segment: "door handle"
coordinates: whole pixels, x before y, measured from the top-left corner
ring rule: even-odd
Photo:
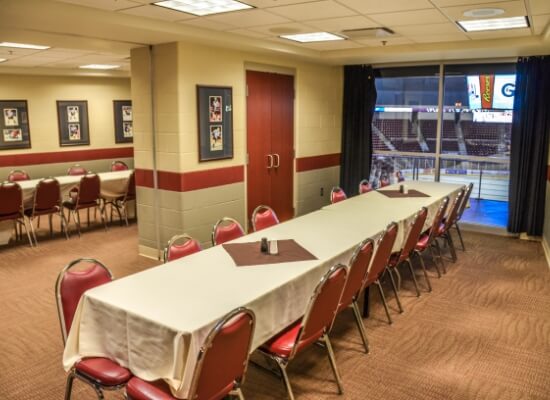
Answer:
[[[275,163],[274,168],[279,168],[280,164],[280,158],[279,154],[275,153],[274,155],[276,158],[276,165]]]
[[[268,168],[268,170],[273,168],[273,155],[269,154],[267,155],[268,161],[267,170]]]

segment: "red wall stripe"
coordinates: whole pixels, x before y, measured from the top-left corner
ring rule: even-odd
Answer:
[[[180,173],[176,172],[158,171],[158,183],[159,189],[172,191],[183,192],[208,188],[235,183],[244,182],[244,166],[237,166],[198,171]],[[136,169],[136,185],[143,187],[153,188],[153,170]]]
[[[335,154],[322,155],[318,156],[306,157],[296,159],[296,171],[301,172],[324,168],[326,168],[340,165],[340,153],[333,153]]]
[[[121,147],[119,148],[93,149],[57,152],[39,153],[14,154],[10,155],[0,155],[0,167],[12,167],[34,165],[59,163],[70,162],[76,162],[105,159],[128,158],[133,158],[133,147]]]

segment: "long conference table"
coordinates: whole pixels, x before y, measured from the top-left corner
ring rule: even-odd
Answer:
[[[79,303],[63,355],[63,366],[68,371],[80,358],[96,356],[107,357],[130,369],[133,374],[149,381],[163,379],[168,383],[175,397],[187,398],[198,352],[206,336],[218,320],[232,309],[242,306],[252,309],[256,315],[256,326],[252,346],[255,349],[302,316],[315,286],[330,267],[337,263],[347,264],[357,244],[367,238],[377,238],[391,221],[398,222],[400,232],[395,245],[396,251],[400,248],[409,222],[420,208],[426,206],[429,211],[426,227],[431,223],[435,211],[444,196],[455,197],[462,185],[428,182],[409,182],[408,187],[429,195],[429,197],[405,198],[389,198],[375,191],[351,198],[258,232],[236,239],[233,243],[258,241],[263,237],[270,239],[293,239],[315,256],[317,260],[238,267],[222,246],[216,246],[175,261],[119,279],[86,292]],[[398,189],[396,184],[383,189]]]

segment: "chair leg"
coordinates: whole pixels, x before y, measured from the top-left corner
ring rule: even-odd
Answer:
[[[74,210],[73,212],[72,210],[73,219],[77,228],[79,237],[81,237],[80,217],[80,215],[79,210]]]
[[[61,231],[64,232],[67,240],[69,239],[69,225],[64,213],[62,209],[60,212],[60,217],[61,221],[60,223],[61,227]]]
[[[233,391],[232,395],[237,397],[240,400],[244,400],[244,395],[243,397],[242,390],[239,388],[238,388]]]
[[[29,218],[29,223],[31,230],[32,235],[34,239],[36,246],[37,244],[37,238],[36,233],[34,228],[33,219],[31,218]]]
[[[453,262],[456,262],[457,260],[457,256],[456,251],[452,237],[450,232],[449,230],[446,234],[446,238],[449,245],[450,250]]]
[[[21,223],[23,228],[25,228],[25,233],[26,231],[27,238],[31,247],[33,247],[33,243],[30,232],[27,226],[26,222],[26,218],[24,216],[23,219]]]
[[[96,393],[98,400],[104,400],[104,395],[102,390],[99,386],[95,385],[92,385]]]
[[[104,226],[105,231],[107,231],[107,217],[105,209],[106,206],[101,207],[101,205],[97,205],[99,206],[95,208],[97,209],[99,207],[100,216]]]
[[[378,288],[383,304],[389,324],[391,325],[393,323],[389,310],[386,299],[384,293],[383,289],[379,280],[378,280],[375,282]]]
[[[53,237],[53,214],[49,214],[48,217],[49,221],[50,237]]]
[[[369,353],[369,346],[368,339],[366,334],[365,329],[361,315],[358,304],[357,304],[356,300],[353,300],[352,305],[352,307],[356,323],[358,327],[363,344],[366,353]]]
[[[428,287],[428,291],[431,292],[432,290],[431,281],[430,283],[429,277],[426,270],[424,261],[421,253],[416,251],[415,252],[415,253],[418,257],[420,261],[421,267],[423,271],[426,281]]]
[[[465,246],[461,232],[460,228],[458,224],[458,222],[456,222],[454,226],[455,226],[456,229],[461,243],[462,249],[464,251],[466,251]]]
[[[404,311],[402,306],[400,300],[395,281],[392,274],[390,272],[389,274],[390,280],[395,296],[399,311],[401,313]]]
[[[90,226],[90,208],[87,208],[87,225],[89,229]]]
[[[127,226],[129,226],[128,217],[127,203],[125,202],[124,201],[121,205],[122,211],[123,209],[123,214],[126,225]]]
[[[438,241],[436,239],[434,240],[436,251],[437,249],[439,259],[443,270],[443,274],[447,274],[446,267],[442,254],[442,251]],[[435,257],[434,259],[434,264],[435,262]]]
[[[408,264],[412,277],[418,298],[420,295],[420,293],[414,270],[410,259],[407,259],[406,262]]]
[[[342,395],[344,391],[342,381],[338,371],[334,354],[330,340],[328,334],[325,333],[322,339],[326,347],[329,359],[330,364],[337,383],[338,389],[338,393]]]
[[[286,369],[286,361],[277,357],[273,357],[273,358],[276,362],[280,370],[285,386],[288,396],[290,400],[295,400],[295,399],[289,379]]]
[[[72,389],[73,383],[75,376],[73,371],[71,371],[67,377],[65,395],[64,400],[69,400],[71,399]]]

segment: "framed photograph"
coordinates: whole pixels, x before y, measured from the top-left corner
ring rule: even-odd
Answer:
[[[57,101],[58,122],[60,146],[69,146],[90,145],[90,139],[88,123],[88,114],[87,101],[83,100],[77,101]]]
[[[30,132],[27,105],[27,100],[0,100],[0,109],[2,113],[2,117],[0,119],[0,150],[17,149],[31,148],[30,137]]]
[[[114,106],[114,113],[115,135],[115,143],[133,143],[133,119],[132,104],[130,100],[116,100],[113,102]]]
[[[199,142],[199,162],[233,158],[233,137],[232,114],[232,87],[227,87],[197,85],[197,100],[198,120]]]

